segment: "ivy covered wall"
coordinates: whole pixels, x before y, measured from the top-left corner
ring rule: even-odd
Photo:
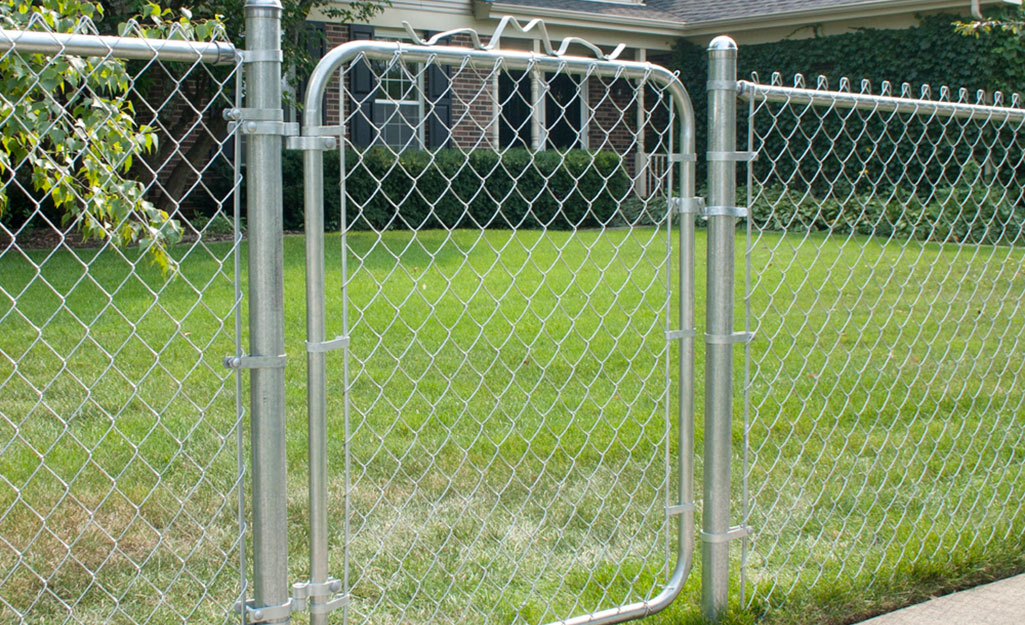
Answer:
[[[1004,32],[994,32],[978,38],[955,33],[954,22],[962,18],[956,15],[944,14],[921,17],[920,26],[899,30],[868,29],[846,34],[741,46],[738,55],[738,76],[743,79],[750,79],[752,72],[758,72],[761,82],[769,82],[772,72],[781,72],[785,85],[792,85],[794,74],[803,73],[809,86],[815,87],[817,75],[827,75],[831,88],[837,88],[841,77],[849,77],[854,89],[859,89],[862,78],[871,80],[874,94],[879,92],[882,81],[889,80],[899,94],[899,83],[910,82],[916,96],[923,84],[931,84],[935,98],[942,84],[956,90],[961,87],[969,88],[973,102],[978,89],[1025,93],[1025,39]],[[670,68],[678,71],[692,98],[696,114],[698,153],[705,151],[707,53],[704,47],[681,40],[668,60]],[[699,172],[699,185],[703,180],[703,172]]]
[[[912,83],[916,88],[923,83],[978,89],[1012,91],[1025,89],[1025,45],[1013,35],[995,32],[977,38],[956,33],[952,23],[960,19],[957,15],[943,14],[923,17],[919,26],[900,30],[867,29],[847,34],[741,46],[738,58],[739,77],[747,78],[756,70],[765,82],[774,70],[788,77],[800,72],[810,79],[821,74],[832,78],[831,85],[841,76],[847,76],[858,84],[861,79],[870,79],[876,86],[884,80]],[[689,78],[698,69],[702,75],[707,62],[705,48],[681,41],[673,57],[676,70],[680,69],[689,88],[697,84]]]

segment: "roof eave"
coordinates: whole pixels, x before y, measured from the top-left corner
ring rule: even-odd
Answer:
[[[968,0],[875,0],[841,8],[826,7],[777,13],[769,15],[751,16],[739,19],[733,18],[687,23],[684,29],[685,36],[719,35],[725,30],[736,32],[791,26],[796,23],[845,21],[874,17],[913,13],[917,11],[955,9],[966,12],[969,7]],[[984,4],[1002,4],[1001,0],[983,0]]]
[[[679,37],[685,34],[685,22],[668,22],[664,20],[631,16],[587,13],[547,7],[526,6],[479,0],[474,0],[474,14],[478,19],[489,18],[491,14],[504,15],[527,19],[543,18],[548,25],[576,26],[595,29],[617,30],[617,26],[629,27],[631,32],[653,35]]]

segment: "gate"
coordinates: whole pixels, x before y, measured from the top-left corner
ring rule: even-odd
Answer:
[[[355,622],[531,622],[614,623],[661,610],[677,595],[691,565],[693,523],[693,384],[694,120],[687,94],[672,73],[652,64],[620,60],[581,40],[568,39],[555,51],[537,22],[524,29],[507,17],[486,45],[471,31],[451,31],[422,42],[410,29],[410,41],[354,41],[327,53],[309,80],[301,135],[288,144],[303,151],[306,194],[311,585],[339,584],[336,601]],[[677,189],[635,195],[633,182],[643,175],[631,157],[648,141],[673,146]],[[511,29],[538,30],[544,53],[501,48],[502,36]],[[325,246],[324,219],[339,218],[341,235]],[[340,88],[339,102],[322,104],[332,83]]]

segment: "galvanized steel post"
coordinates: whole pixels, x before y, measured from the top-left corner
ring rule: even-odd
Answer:
[[[734,281],[734,243],[736,218],[742,214],[736,207],[736,162],[740,156],[736,151],[736,43],[728,37],[718,37],[709,44],[708,124],[707,271],[704,462],[702,554],[702,612],[706,619],[718,620],[726,613],[729,580],[731,419],[732,415],[732,370],[733,344],[739,337],[733,333]]]
[[[281,26],[282,6],[279,0],[247,0],[245,4],[246,24],[246,110],[259,112],[260,122],[242,122],[246,141],[247,179],[250,351],[253,359],[267,362],[277,357],[277,366],[253,364],[250,395],[253,527],[253,598],[247,621],[285,623],[291,619],[287,559],[285,410],[284,347],[283,243],[281,173],[282,136],[262,121],[274,121],[281,112]]]

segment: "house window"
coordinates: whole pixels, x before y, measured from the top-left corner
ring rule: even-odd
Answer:
[[[499,77],[499,144],[504,147],[530,147],[532,135],[531,113],[532,109],[532,90],[531,81],[524,71],[520,70],[502,71]]]
[[[451,139],[451,103],[450,68],[433,63],[426,67],[421,63],[404,63],[400,61],[374,62],[359,60],[348,71],[348,134],[353,144],[359,147],[385,145],[397,150],[447,147]],[[373,26],[350,24],[350,36],[352,40],[376,39]],[[425,32],[423,36],[427,39],[432,33]]]
[[[374,62],[374,70],[380,81],[380,85],[373,106],[373,119],[378,132],[374,145],[386,145],[396,150],[407,149],[423,149],[425,134],[424,122],[424,94],[422,65],[417,64]]]

